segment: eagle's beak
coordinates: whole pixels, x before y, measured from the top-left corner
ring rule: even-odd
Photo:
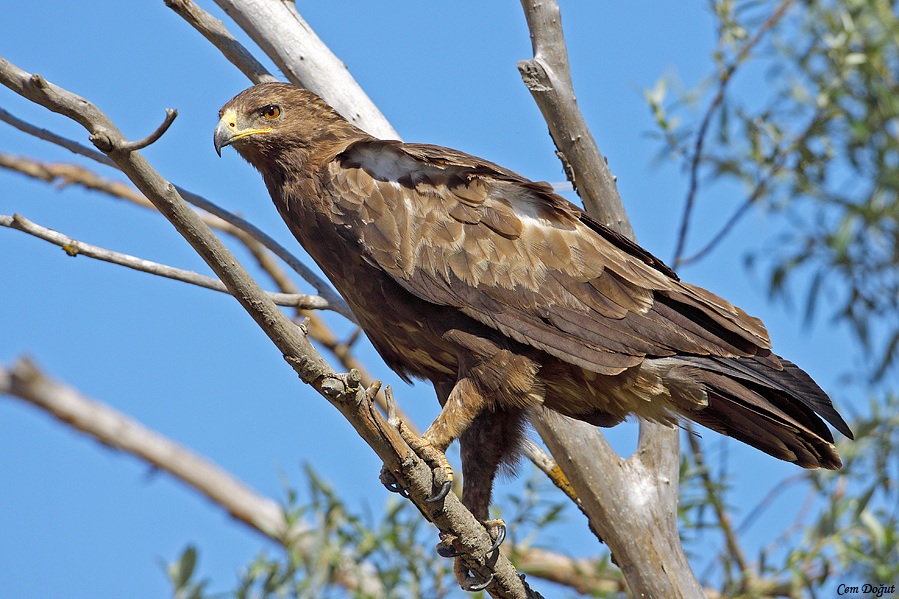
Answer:
[[[241,139],[259,134],[271,133],[272,128],[253,128],[241,129],[239,125],[239,119],[237,113],[232,110],[228,110],[222,116],[214,131],[214,143],[217,154],[221,157],[221,149]]]
[[[221,149],[226,146],[232,143],[234,136],[234,131],[235,127],[233,118],[230,123],[231,125],[229,128],[229,122],[224,115],[217,125],[214,132],[214,143],[215,149],[219,157],[221,157]]]

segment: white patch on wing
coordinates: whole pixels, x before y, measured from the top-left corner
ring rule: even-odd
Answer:
[[[386,151],[380,147],[362,147],[355,150],[356,157],[368,172],[377,179],[394,183],[403,177],[407,177],[414,173],[438,172],[442,169],[430,166],[398,151]]]

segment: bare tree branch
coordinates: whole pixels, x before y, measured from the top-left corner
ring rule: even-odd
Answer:
[[[224,56],[255,84],[277,80],[244,46],[237,41],[220,20],[215,18],[197,5],[191,0],[165,0],[165,5],[173,10],[199,32],[217,48],[221,51]]]
[[[309,535],[310,525],[302,521],[287,522],[282,508],[278,503],[257,493],[216,465],[106,405],[85,397],[72,388],[51,380],[29,360],[23,359],[8,369],[0,367],[0,393],[26,401],[79,431],[114,449],[129,453],[174,476],[228,511],[231,516],[264,535],[304,555],[311,554],[316,550],[314,539]],[[372,597],[385,597],[385,591],[372,566],[349,554],[340,555],[334,574],[335,581],[350,590]]]
[[[387,469],[401,482],[418,509],[445,534],[464,539],[471,553],[463,558],[472,573],[483,580],[491,580],[488,590],[493,597],[525,599],[530,592],[507,558],[490,552],[493,541],[485,529],[452,493],[441,502],[427,503],[434,489],[433,471],[409,447],[396,429],[387,423],[373,404],[366,389],[361,387],[358,373],[338,374],[318,354],[301,328],[295,326],[273,303],[221,242],[182,199],[173,185],[160,176],[138,152],[125,152],[120,149],[127,141],[111,120],[90,102],[50,83],[38,75],[30,75],[0,57],[0,82],[18,94],[76,121],[89,131],[92,142],[103,149],[202,257],[245,309],[278,348],[303,381],[310,385],[338,409],[383,461]]]
[[[116,164],[104,154],[88,147],[42,128],[37,127],[27,122],[16,117],[4,109],[0,108],[0,120],[9,124],[19,130],[25,133],[67,149],[76,154],[84,156],[96,161],[102,164],[116,168]]]
[[[609,227],[633,239],[634,233],[617,191],[616,178],[611,174],[606,160],[601,154],[576,102],[558,4],[553,0],[546,2],[522,0],[522,5],[529,27],[534,59],[519,61],[518,68],[525,83],[544,117],[568,178],[591,214]]]
[[[609,547],[635,595],[657,597],[702,597],[702,590],[691,569],[679,540],[676,518],[678,494],[679,440],[676,428],[641,420],[637,452],[627,460],[622,460],[595,427],[545,411],[534,422],[536,428],[568,477],[590,519],[593,529]],[[572,181],[583,199],[587,210],[614,229],[633,240],[634,234],[606,161],[598,151],[577,106],[572,85],[558,4],[553,0],[521,0],[532,38],[535,59],[518,63],[524,80],[544,115],[561,158],[573,171]]]
[[[135,151],[147,147],[159,139],[168,129],[174,121],[178,113],[177,109],[166,109],[166,117],[157,129],[143,139],[128,142],[120,148],[123,151]]]
[[[75,184],[113,196],[152,210],[158,215],[155,206],[133,187],[121,182],[104,178],[81,166],[69,163],[49,163],[37,161],[30,158],[0,153],[0,168],[6,168],[49,183],[56,183],[61,186]],[[305,296],[274,259],[271,251],[243,230],[211,214],[202,211],[198,213],[205,223],[212,228],[228,233],[238,239],[244,245],[260,266],[271,278],[280,291],[287,296]],[[302,319],[306,319],[305,326],[310,337],[333,354],[347,371],[354,369],[359,370],[362,385],[369,388],[375,380],[367,370],[363,363],[354,356],[350,350],[349,343],[338,340],[324,320],[313,311],[298,308],[298,314]],[[409,415],[401,412],[400,418],[415,432],[419,432]],[[383,393],[379,393],[374,399],[382,411],[387,410]],[[296,308],[295,302],[287,304]],[[219,282],[219,286],[224,290],[224,286]]]
[[[49,242],[62,248],[72,257],[80,255],[123,266],[143,272],[183,282],[224,293],[229,292],[220,280],[202,275],[195,272],[177,268],[99,247],[79,241],[53,230],[41,226],[16,213],[14,216],[0,215],[0,226],[18,230]],[[329,309],[328,302],[319,296],[266,292],[268,296],[276,305],[304,309]]]
[[[22,400],[115,450],[125,452],[173,476],[226,510],[234,518],[267,537],[303,555],[312,554],[316,549],[309,524],[301,520],[288,523],[281,506],[275,501],[259,494],[215,464],[103,403],[86,397],[73,388],[52,380],[29,359],[20,359],[10,368],[0,367],[0,393]],[[523,572],[571,587],[583,593],[593,593],[623,590],[620,575],[595,559],[576,559],[537,548],[509,544],[503,546],[503,551],[520,566]],[[372,598],[385,597],[385,591],[372,566],[349,553],[340,556],[333,575],[335,582],[350,590]]]

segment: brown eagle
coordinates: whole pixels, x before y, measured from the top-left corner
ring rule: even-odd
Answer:
[[[600,426],[613,426],[630,414],[672,424],[685,417],[804,468],[840,468],[831,432],[819,416],[851,439],[852,433],[827,396],[802,369],[772,353],[764,324],[716,295],[684,282],[661,261],[557,195],[548,184],[533,182],[491,162],[445,147],[378,140],[348,122],[317,96],[294,85],[268,82],[243,91],[222,108],[214,137],[216,151],[229,144],[261,173],[271,196],[287,226],[348,302],[364,331],[387,364],[402,377],[431,380],[443,409],[421,439],[443,452],[454,439],[460,438],[464,487],[463,502],[481,520],[486,522],[496,468],[516,457],[529,411],[542,407]]]

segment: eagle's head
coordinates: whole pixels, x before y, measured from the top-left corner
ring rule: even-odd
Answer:
[[[261,170],[265,166],[269,166],[295,149],[326,146],[337,138],[358,134],[358,130],[349,123],[315,94],[292,84],[274,82],[256,85],[243,91],[229,101],[219,112],[220,119],[215,129],[214,138],[215,149],[220,156],[222,147],[231,145],[249,162]]]

